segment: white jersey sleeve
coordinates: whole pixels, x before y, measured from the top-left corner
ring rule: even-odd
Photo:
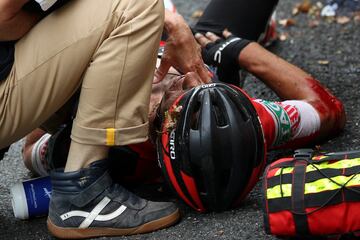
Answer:
[[[314,107],[310,104],[306,102],[297,100],[286,100],[288,101],[281,102],[285,105],[291,105],[295,107],[298,111],[300,117],[299,118],[299,123],[297,127],[293,133],[293,135],[292,139],[295,139],[309,136],[319,131],[320,127],[320,117],[318,113]]]
[[[255,105],[260,119],[261,120],[265,138],[269,147],[274,147],[281,146],[295,140],[311,136],[320,130],[320,118],[318,113],[314,107],[307,102],[296,100],[291,100],[280,102],[276,102],[259,99],[252,100],[260,105],[259,106]]]

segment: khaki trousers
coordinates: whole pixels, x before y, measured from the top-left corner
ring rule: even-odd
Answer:
[[[15,61],[12,71],[6,80],[0,83],[0,149],[19,139],[46,121],[69,100],[74,93],[80,88],[80,96],[78,109],[72,132],[72,140],[79,143],[94,145],[123,145],[145,141],[148,135],[148,109],[157,51],[163,26],[164,11],[162,0],[72,0],[65,6],[51,14],[41,21],[25,36],[15,46]]]

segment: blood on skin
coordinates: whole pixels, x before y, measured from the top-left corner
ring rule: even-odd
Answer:
[[[328,125],[327,130],[331,129],[333,131],[328,133],[328,135],[337,133],[342,129],[344,124],[345,118],[344,108],[342,102],[338,99],[325,88],[319,82],[313,78],[306,78],[307,84],[312,90],[316,97],[316,101],[312,101],[311,104],[317,111],[319,113],[322,124],[325,123]],[[321,135],[319,131],[318,131],[308,136],[294,139],[282,145],[275,147],[271,149],[297,148],[301,147],[313,142],[313,140],[318,139]]]
[[[342,102],[333,95],[323,86],[319,82],[313,78],[307,78],[308,86],[315,92],[318,97],[320,101],[314,102],[312,104],[319,114],[321,119],[326,118],[332,121],[334,129],[338,130],[342,129],[344,122],[344,108]]]

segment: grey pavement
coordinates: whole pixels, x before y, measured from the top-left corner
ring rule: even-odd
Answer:
[[[285,32],[289,35],[287,40],[278,42],[271,50],[287,60],[295,64],[309,72],[329,88],[344,102],[347,114],[347,122],[345,130],[337,137],[320,145],[321,150],[336,151],[360,149],[360,57],[360,22],[351,21],[343,25],[320,20],[319,26],[314,28],[308,27],[309,16],[303,14],[295,17],[296,25],[288,28],[279,28],[279,32]],[[261,208],[261,193],[259,184],[251,193],[243,205],[238,209],[220,213],[199,214],[180,203],[184,218],[176,226],[149,234],[119,238],[120,239],[277,239],[266,235],[263,230],[263,220]],[[10,200],[9,188],[12,184],[31,177],[21,162],[20,153],[21,143],[16,143],[5,159],[0,164],[0,239],[50,239],[46,227],[46,218],[40,218],[27,221],[21,221],[14,218]],[[180,13],[184,15],[189,24],[194,22],[190,15],[195,11],[203,9],[210,0],[174,0]],[[271,91],[253,77],[248,77],[245,83],[245,89],[254,97],[277,99]],[[296,1],[284,0],[279,3],[277,13],[278,19],[291,18],[291,11]],[[274,159],[285,152],[269,153],[269,159]],[[329,61],[328,64],[319,64],[319,61]]]

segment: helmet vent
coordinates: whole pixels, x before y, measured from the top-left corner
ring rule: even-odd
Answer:
[[[213,89],[211,92],[211,96],[212,112],[215,118],[216,123],[218,127],[223,127],[228,125],[228,118],[227,111],[223,109],[227,108],[224,105],[224,100],[222,96],[222,95],[226,94],[222,89],[218,90],[217,89]]]
[[[190,125],[191,129],[196,130],[200,129],[199,128],[199,124],[200,112],[201,103],[199,102],[197,102],[196,105],[195,105],[191,115]]]
[[[224,112],[222,112],[218,105],[214,104],[212,110],[215,117],[215,118],[217,125],[218,126],[222,127],[227,125],[226,117],[225,116]]]

